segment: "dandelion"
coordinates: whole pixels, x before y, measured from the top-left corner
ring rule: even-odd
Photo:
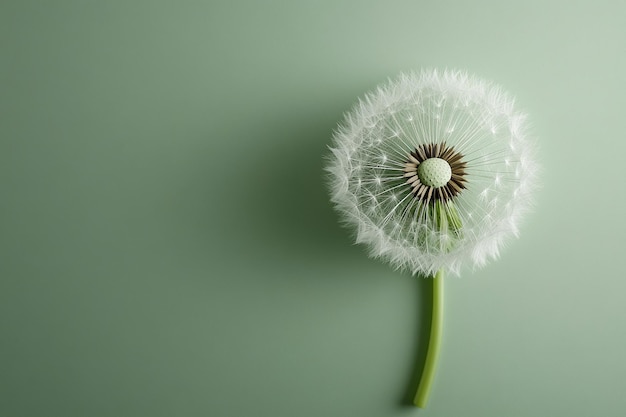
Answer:
[[[480,267],[499,256],[499,251],[507,238],[518,235],[518,223],[532,203],[537,169],[534,161],[533,146],[526,134],[526,115],[515,109],[513,99],[496,85],[461,72],[432,70],[402,75],[369,93],[348,113],[334,135],[330,161],[326,168],[330,175],[331,199],[342,218],[356,233],[356,242],[366,245],[371,256],[388,261],[393,267],[433,278],[433,311],[430,342],[424,370],[415,400],[416,406],[425,407],[430,392],[441,339],[443,290],[442,283],[444,270],[458,275],[464,265]]]

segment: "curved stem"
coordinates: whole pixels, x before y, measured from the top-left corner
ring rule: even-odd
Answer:
[[[443,320],[443,270],[439,270],[433,278],[433,296],[431,326],[429,343],[424,367],[419,385],[414,400],[414,404],[418,407],[425,408],[427,404],[432,386],[440,352],[442,336]]]

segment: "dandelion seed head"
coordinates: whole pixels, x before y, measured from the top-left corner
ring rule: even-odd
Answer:
[[[344,220],[356,233],[356,241],[367,246],[372,256],[383,258],[394,266],[415,273],[431,275],[442,268],[457,274],[463,265],[481,266],[497,256],[507,238],[517,235],[519,220],[530,207],[537,182],[533,146],[526,133],[526,116],[515,108],[513,99],[496,85],[458,71],[432,71],[401,75],[362,97],[335,131],[330,159],[326,167],[330,178],[331,199]]]

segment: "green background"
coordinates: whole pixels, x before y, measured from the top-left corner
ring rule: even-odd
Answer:
[[[0,416],[338,416],[622,416],[626,407],[626,342],[625,171],[626,8],[618,1],[275,1],[1,1],[0,6]],[[358,96],[398,72],[425,67],[461,68],[505,86],[532,117],[533,131],[540,141],[543,184],[534,213],[525,220],[521,238],[507,246],[498,262],[447,280],[443,352],[429,407],[422,411],[407,405],[426,349],[431,282],[397,272],[367,257],[338,224],[323,183],[322,161],[334,127]]]

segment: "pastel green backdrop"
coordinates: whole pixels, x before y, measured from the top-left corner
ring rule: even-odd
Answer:
[[[3,1],[0,5],[0,224],[0,416],[329,416],[622,416],[626,407],[625,255],[624,112],[626,105],[626,9],[620,1],[221,1]],[[399,273],[369,258],[338,225],[323,184],[322,161],[334,127],[358,96],[397,72],[425,67],[460,68],[503,85],[529,114],[540,142],[543,184],[535,211],[524,224],[521,240],[512,241],[498,262],[447,280],[443,353],[429,408],[420,411],[407,405],[424,357],[430,305],[430,282]]]

